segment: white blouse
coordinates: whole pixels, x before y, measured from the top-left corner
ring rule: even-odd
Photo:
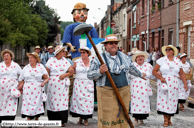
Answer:
[[[64,74],[66,73],[71,65],[67,59],[63,57],[59,60],[55,57],[51,57],[46,64],[46,67],[50,69],[50,76],[54,76]]]
[[[11,64],[9,68],[7,68],[5,62],[4,61],[0,63],[0,80],[2,78],[6,78],[8,75],[10,79],[16,79],[17,81],[18,77],[18,76],[21,72],[21,68],[18,64],[13,61],[11,61]]]
[[[181,64],[180,58],[179,60],[177,57],[174,57],[174,61],[169,61],[169,60],[166,55],[165,57],[163,57],[157,60],[156,62],[160,67],[160,69],[159,69],[163,76],[164,75],[169,75],[179,77],[179,73],[181,67],[182,69]]]

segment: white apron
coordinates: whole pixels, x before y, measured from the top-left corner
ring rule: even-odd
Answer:
[[[162,83],[161,82],[158,78],[157,81],[157,86],[158,84],[157,93],[157,110],[163,112],[167,113],[172,114],[176,113],[177,109],[178,99],[179,94],[178,90],[179,86],[179,79],[178,79],[180,68],[180,60],[176,57],[174,57],[174,61],[169,61],[167,57],[166,56],[161,58],[156,63],[160,65],[160,72],[162,73],[162,77],[166,80],[168,88],[168,90],[167,91],[163,91],[161,88]]]
[[[76,74],[74,82],[73,90],[72,101],[70,110],[71,112],[76,113],[83,115],[88,115],[93,114],[94,102],[94,87],[93,80],[89,80],[87,77],[87,72],[89,69],[89,67],[85,67],[85,66],[81,58],[80,58],[75,61],[76,63]]]
[[[47,110],[54,111],[61,111],[68,110],[68,104],[69,98],[68,100],[69,88],[69,79],[67,78],[63,79],[65,80],[60,80],[59,77],[61,74],[65,74],[67,70],[68,70],[71,65],[68,61],[67,59],[63,58],[61,60],[57,60],[55,57],[51,57],[53,58],[49,59],[46,65],[50,70],[50,77],[48,85],[47,94]]]
[[[188,91],[186,93],[185,91],[183,82],[180,78],[179,80],[179,85],[180,83],[179,88],[179,99],[181,99],[185,100],[189,97],[190,91],[190,87],[188,87]],[[185,73],[189,73],[190,71],[190,66],[188,62],[187,61],[184,65],[181,61],[181,66],[183,70]],[[190,84],[191,84],[191,80],[187,80],[187,85]]]
[[[19,81],[25,80],[24,81],[23,91],[22,106],[21,113],[25,115],[32,116],[34,116],[38,114],[44,113],[44,110],[42,96],[43,95],[42,91],[43,91],[41,86],[40,86],[43,80],[42,81],[42,76],[43,74],[47,74],[47,72],[43,65],[39,63],[37,63],[36,68],[32,68],[29,63],[27,66],[25,66],[20,76]]]
[[[133,64],[141,73],[145,73],[147,74],[146,78],[147,80],[142,79],[138,77],[136,77],[132,75],[130,76],[131,78],[131,113],[134,114],[149,114],[150,112],[150,101],[149,96],[152,96],[152,90],[150,84],[150,80],[148,79],[152,79],[155,77],[152,74],[153,67],[147,62],[143,62],[145,63],[141,66],[134,62]]]
[[[18,98],[15,98],[11,96],[11,88],[13,87],[17,88],[18,84],[18,73],[19,75],[21,71],[21,67],[20,69],[19,65],[12,61],[10,67],[8,68],[6,68],[6,64],[4,62],[0,63],[0,116],[12,116],[16,115],[17,108]]]

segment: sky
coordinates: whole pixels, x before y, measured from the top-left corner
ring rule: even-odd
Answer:
[[[107,6],[110,5],[110,1],[112,0],[45,0],[47,5],[55,10],[60,17],[60,20],[63,21],[73,21],[73,17],[71,13],[71,12],[73,9],[75,4],[78,3],[83,3],[87,5],[85,6],[89,9],[88,16],[86,23],[89,24],[94,25],[94,22],[97,22],[99,24],[101,20],[105,14],[106,9],[107,11]],[[99,8],[101,9],[98,9]]]

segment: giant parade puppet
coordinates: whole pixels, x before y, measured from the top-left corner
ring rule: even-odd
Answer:
[[[86,9],[86,4],[82,3],[76,3],[76,6],[75,4],[74,8],[71,13],[73,15],[73,19],[75,23],[68,25],[65,29],[64,33],[63,40],[62,42],[69,46],[71,50],[71,53],[73,61],[80,57],[81,56],[79,51],[78,50],[80,47],[80,39],[85,39],[85,45],[90,48],[92,48],[91,44],[88,42],[86,38],[87,38],[85,34],[79,35],[80,36],[75,36],[74,37],[73,32],[76,26],[78,26],[80,24],[85,23],[88,17],[88,13],[89,9],[87,7]],[[95,39],[94,38],[98,40],[96,43],[97,44],[103,41],[105,39],[98,38],[98,35],[95,28],[91,25],[92,27],[92,29],[89,33],[93,39]]]

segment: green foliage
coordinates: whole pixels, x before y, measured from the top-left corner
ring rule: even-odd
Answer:
[[[151,10],[152,13],[156,12],[155,11],[155,6],[153,6]]]
[[[158,10],[161,10],[161,3],[158,3]]]
[[[11,31],[12,26],[10,21],[9,23],[9,21],[4,18],[6,17],[0,16],[0,44],[4,44],[2,43],[11,41],[11,33],[10,35]]]
[[[0,44],[9,43],[14,47],[18,45],[22,45],[22,46],[26,45],[30,46],[41,45],[45,45],[45,43],[53,43],[57,34],[57,32],[61,32],[61,30],[56,26],[61,22],[59,21],[60,17],[56,14],[55,10],[45,5],[45,1],[43,0],[37,0],[39,1],[33,0],[1,0],[0,5]]]
[[[60,34],[61,32],[61,41],[63,39],[64,31],[67,26],[75,22],[69,21],[64,21],[66,22],[62,21],[61,20],[60,26],[61,24]]]
[[[41,18],[46,21],[47,25],[48,32],[46,41],[43,43],[46,43],[47,47],[49,42],[50,43],[54,42],[54,41],[56,37],[58,32],[60,32],[60,28],[59,30],[57,25],[61,22],[59,20],[60,18],[56,13],[54,9],[51,8],[46,5],[45,6],[45,1],[43,0],[38,0],[40,1],[36,1],[34,5],[31,6],[33,10],[33,13],[40,15]]]
[[[75,22],[71,21],[66,21],[65,23],[63,20],[60,24],[62,29],[65,30],[66,27],[71,24]]]

